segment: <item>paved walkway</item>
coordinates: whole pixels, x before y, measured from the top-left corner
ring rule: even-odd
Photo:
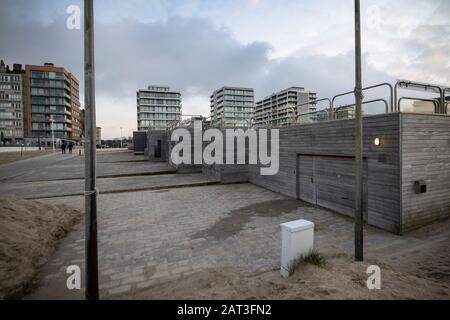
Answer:
[[[97,179],[97,188],[100,194],[138,191],[195,186],[214,184],[220,183],[217,179],[210,178],[200,173],[184,174],[161,174],[157,171],[155,172],[159,174],[151,175],[129,176],[114,178],[103,178]],[[69,196],[84,195],[84,180],[78,179],[74,180],[67,180],[26,182],[8,183],[0,183],[0,193],[4,196],[14,196],[29,199],[33,199],[57,197]]]
[[[321,252],[353,252],[353,222],[348,218],[297,200],[291,199],[250,184],[238,184],[127,193],[112,195],[100,195],[98,201],[99,261],[101,296],[106,298],[180,277],[206,268],[231,266],[243,268],[243,275],[250,275],[256,272],[278,269],[280,258],[280,223],[303,218],[313,221],[316,225],[315,242]],[[76,299],[83,298],[83,292],[66,290],[66,267],[75,264],[84,267],[84,239],[82,223],[62,243],[59,249],[43,270],[44,278],[42,285],[29,299],[53,298]],[[366,246],[376,246],[380,243],[390,243],[400,237],[370,228]],[[54,203],[61,203],[83,209],[83,197],[68,197],[45,200]]]
[[[20,161],[6,165],[0,166],[0,193],[4,196],[16,196],[30,199],[78,195],[84,195],[84,156],[78,156],[77,151],[72,154],[61,155],[60,153],[46,155],[28,160]],[[100,193],[113,193],[187,186],[188,185],[202,185],[216,183],[217,181],[198,174],[187,174],[176,177],[172,175],[177,171],[165,163],[151,163],[139,155],[135,156],[131,151],[109,152],[104,151],[97,154],[97,185]]]
[[[120,177],[97,179],[100,192],[98,199],[99,274],[100,278],[101,298],[108,298],[129,293],[135,290],[188,275],[206,268],[237,267],[242,270],[242,276],[279,268],[280,256],[280,223],[304,218],[315,223],[315,246],[323,253],[353,253],[353,221],[346,217],[270,191],[251,184],[218,185],[217,182],[199,174],[173,174],[173,169],[167,174],[167,164],[143,162],[141,157],[125,151],[118,153],[102,153],[97,156],[99,175],[127,175]],[[84,196],[61,197],[68,194],[74,195],[83,193],[82,167],[84,162],[78,154],[70,155],[53,154],[0,167],[0,194],[36,198],[45,202],[68,205],[84,211]],[[427,257],[434,257],[428,260],[448,266],[449,255],[441,249],[450,246],[450,232],[433,231],[425,236],[398,236],[367,226],[365,233],[365,251],[372,257],[380,257],[398,267],[407,270],[418,268],[422,274],[430,273],[435,278],[433,265],[427,264]],[[66,287],[66,267],[74,264],[84,268],[84,225],[82,221],[61,243],[59,248],[42,270],[43,278],[41,285],[28,299],[84,299],[83,291],[69,291]],[[439,274],[445,281],[449,281],[450,275]],[[443,224],[443,230],[449,230],[450,223]]]

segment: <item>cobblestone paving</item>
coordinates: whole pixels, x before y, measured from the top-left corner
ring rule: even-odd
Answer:
[[[171,280],[210,267],[234,266],[242,268],[243,276],[279,268],[280,254],[280,223],[303,218],[313,221],[316,225],[315,242],[320,251],[348,252],[352,250],[353,223],[350,219],[321,208],[315,207],[250,184],[235,184],[116,194],[99,195],[98,204],[99,270],[101,297],[106,298],[111,295],[120,293],[125,294],[137,288],[145,288],[158,282]],[[66,269],[68,265],[76,264],[83,268],[84,262],[84,233],[82,223],[61,243],[59,249],[44,268],[42,285],[29,299],[53,298],[76,299],[85,297],[82,291],[70,291],[66,289]],[[368,244],[395,240],[397,236],[371,228]],[[78,196],[43,200],[53,203],[62,203],[82,209],[84,205],[83,198]]]

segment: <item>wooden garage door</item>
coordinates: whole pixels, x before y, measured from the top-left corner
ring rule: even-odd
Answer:
[[[319,205],[349,216],[354,216],[354,188],[355,184],[354,167],[354,158],[348,157],[322,156],[299,155],[298,160],[298,192],[299,198],[305,201]],[[366,208],[367,189],[366,185],[367,177],[365,168],[363,180],[364,189],[363,198],[363,208]],[[366,169],[366,160],[364,166]]]

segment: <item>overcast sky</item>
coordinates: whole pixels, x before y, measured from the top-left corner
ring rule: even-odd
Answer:
[[[163,84],[182,91],[183,99],[183,113],[209,115],[209,96],[213,90],[224,85],[254,87],[256,99],[290,86],[301,86],[317,92],[319,97],[331,96],[340,92],[352,90],[354,83],[354,33],[353,0],[117,0],[95,0],[96,27],[95,31],[97,124],[103,128],[103,138],[119,137],[121,125],[126,136],[136,127],[136,90],[152,84]],[[392,82],[399,78],[450,85],[450,0],[362,0],[363,86],[387,81]],[[82,0],[0,0],[0,57],[7,63],[38,64],[52,62],[69,70],[83,83],[83,31],[66,29],[67,6],[78,5],[83,11]],[[81,100],[82,106],[84,90],[81,86]]]

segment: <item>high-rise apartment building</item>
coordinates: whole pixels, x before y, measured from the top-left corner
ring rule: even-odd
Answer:
[[[0,133],[1,139],[0,143],[14,144],[22,142],[24,136],[23,119],[23,75],[22,66],[19,64],[14,64],[12,71],[5,64],[3,60],[1,60],[0,65]]]
[[[317,96],[315,92],[307,91],[302,87],[291,87],[272,94],[257,102],[254,117],[254,124],[258,127],[263,127],[267,126],[278,127],[287,126],[295,122],[297,117],[302,114],[315,111],[317,107],[315,103],[304,104],[311,101],[315,101]]]
[[[181,119],[181,93],[178,91],[172,90],[167,86],[151,86],[146,89],[140,89],[137,93],[137,125],[138,131],[159,130],[165,130],[170,123]]]
[[[82,128],[81,127],[81,117],[79,97],[79,83],[75,76],[61,67],[56,67],[50,63],[46,63],[42,66],[26,65],[26,81],[25,94],[27,107],[25,114],[25,131],[26,137],[31,138],[34,142],[39,141],[42,143],[51,143],[52,139],[52,130],[55,140],[70,140],[78,143],[81,139]]]
[[[254,107],[254,89],[250,88],[233,87],[226,86],[214,91],[210,98],[210,109],[211,121],[213,126],[221,126],[244,127],[249,126],[251,118],[253,117]]]

